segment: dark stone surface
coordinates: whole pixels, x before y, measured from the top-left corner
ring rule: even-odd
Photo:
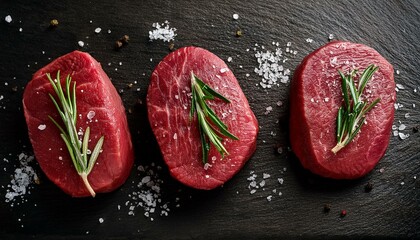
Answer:
[[[420,30],[420,1],[238,1],[109,1],[30,1],[2,0],[0,10],[0,95],[5,96],[0,102],[0,186],[1,199],[0,208],[0,239],[95,239],[100,238],[121,239],[347,239],[420,238],[420,183],[414,176],[420,177],[420,134],[411,130],[419,124],[420,67],[419,54]],[[101,195],[94,199],[72,199],[58,189],[35,167],[41,178],[42,184],[35,186],[30,195],[25,195],[26,202],[13,207],[3,199],[19,153],[31,151],[22,110],[21,99],[23,89],[33,73],[52,59],[79,48],[77,42],[82,39],[86,45],[81,50],[89,52],[99,61],[118,89],[124,89],[122,96],[126,108],[133,110],[128,116],[137,155],[136,165],[154,162],[164,168],[161,172],[163,201],[170,201],[171,211],[168,217],[155,216],[153,222],[143,216],[143,208],[135,208],[135,216],[128,216],[128,210],[124,205],[139,180],[135,168],[126,184],[116,192]],[[272,41],[279,42],[283,49],[289,40],[298,54],[283,65],[293,70],[305,55],[327,42],[329,34],[334,34],[335,38],[362,43],[373,47],[392,63],[401,73],[394,78],[407,89],[397,92],[398,102],[405,106],[396,112],[395,124],[405,123],[411,136],[403,141],[393,136],[387,153],[375,169],[365,177],[354,181],[336,181],[319,178],[304,170],[294,156],[287,151],[288,84],[265,91],[255,86],[260,79],[253,71],[257,65],[252,48],[257,43],[273,50]],[[189,189],[172,180],[162,161],[158,148],[150,129],[144,104],[138,104],[138,98],[144,102],[150,74],[156,64],[169,52],[167,43],[159,41],[149,42],[148,33],[153,22],[162,22],[169,19],[171,27],[178,28],[174,47],[194,45],[206,48],[225,60],[231,56],[234,60],[228,64],[237,77],[260,123],[261,128],[256,152],[241,172],[222,188],[206,192]],[[249,171],[257,172],[259,181],[263,173],[270,173],[265,190],[260,189],[252,196],[248,188]],[[130,43],[119,51],[113,51],[114,42],[125,34],[130,36]],[[60,22],[56,29],[48,29],[49,21],[55,18]],[[285,148],[282,154],[276,154],[274,148],[278,143]],[[365,185],[369,182],[374,185],[370,192],[365,192]],[[5,23],[4,17],[11,14],[13,23]],[[139,83],[129,90],[126,85],[135,81]],[[330,204],[330,212],[324,213],[324,204]],[[235,37],[235,31],[242,29],[242,37]],[[95,27],[102,27],[102,33],[94,34]],[[272,193],[273,189],[283,192],[282,197]],[[179,197],[180,208],[175,207],[175,197]],[[266,115],[267,106],[273,106],[273,111]],[[265,198],[271,194],[275,195],[270,203]],[[237,12],[240,18],[235,21],[231,16]],[[285,104],[281,107],[275,106],[279,99]],[[283,186],[276,182],[281,176],[284,180]],[[339,217],[342,210],[348,211],[345,217]],[[312,38],[314,43],[307,43],[305,38]],[[98,221],[101,216],[105,220],[101,225]],[[405,118],[405,113],[410,113],[411,118]]]

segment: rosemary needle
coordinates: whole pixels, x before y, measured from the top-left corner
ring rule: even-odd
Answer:
[[[228,99],[207,85],[192,72],[191,73],[191,83],[192,99],[190,113],[190,121],[194,117],[195,113],[197,114],[198,124],[202,149],[202,161],[205,165],[208,161],[208,153],[210,149],[210,143],[212,143],[223,157],[228,153],[221,141],[223,136],[231,139],[238,140],[236,136],[229,132],[227,127],[207,104],[205,100],[211,100],[218,98],[227,103],[231,103]]]
[[[59,100],[56,100],[50,93],[49,95],[57,110],[61,118],[64,125],[64,129],[60,124],[50,116],[48,116],[53,123],[57,126],[61,133],[60,135],[66,145],[72,161],[76,170],[82,179],[87,189],[94,198],[96,194],[90,184],[87,177],[90,174],[99,155],[104,141],[104,136],[100,137],[88,160],[88,145],[90,133],[90,129],[88,126],[84,132],[83,141],[79,140],[76,128],[77,113],[76,94],[76,83],[71,84],[71,78],[69,74],[66,79],[65,92],[62,87],[60,79],[60,71],[58,71],[55,81],[52,79],[49,73],[46,74]]]
[[[366,118],[366,114],[378,103],[380,102],[380,98],[375,99],[372,103],[368,103],[360,98],[368,82],[372,77],[374,73],[378,70],[378,67],[372,64],[365,69],[361,76],[357,88],[353,78],[357,72],[356,70],[351,71],[349,75],[344,75],[340,70],[338,71],[341,78],[341,83],[344,102],[344,105],[339,108],[337,119],[337,127],[336,132],[337,144],[331,151],[335,154],[351,142],[360,130]]]

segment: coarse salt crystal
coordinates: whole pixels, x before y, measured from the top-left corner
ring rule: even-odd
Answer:
[[[239,15],[235,13],[234,15],[233,13],[233,19],[235,20],[239,19]]]
[[[328,40],[329,39],[330,40],[334,39],[334,35],[333,34],[329,34]]]
[[[100,33],[101,32],[101,28],[99,27],[98,27],[94,30],[96,34],[97,33]]]
[[[227,61],[230,62],[232,62],[232,57],[228,57]]]
[[[9,15],[8,14],[5,18],[5,20],[7,23],[11,23],[12,21],[12,17]]]
[[[271,178],[270,177],[271,175],[267,173],[263,173],[263,179]]]
[[[250,194],[253,194],[257,191],[254,189],[250,191]]]
[[[40,124],[38,127],[39,131],[40,129],[41,131],[46,129],[46,125],[44,124]]]
[[[93,111],[89,111],[87,115],[87,118],[90,120],[92,120],[95,116],[96,113]]]
[[[282,185],[284,182],[283,178],[278,178],[279,185],[280,183]]]
[[[103,223],[104,221],[104,219],[103,218],[99,218],[99,223]]]
[[[267,201],[269,201],[269,203],[272,199],[272,195],[268,195],[270,196],[267,196]]]
[[[399,136],[401,140],[403,140],[407,139],[410,135],[409,134],[405,134],[400,132],[401,133],[398,133]]]
[[[401,131],[406,129],[406,125],[405,124],[401,124],[398,128],[398,130],[400,130]]]
[[[150,176],[146,176],[144,177],[143,177],[141,182],[144,183],[146,183],[150,182],[150,178],[151,180]]]
[[[306,42],[311,43],[313,42],[313,39],[309,38],[308,39],[307,37]]]
[[[177,140],[177,133],[174,133],[173,138],[175,140]]]
[[[84,42],[82,41],[78,41],[78,45],[81,47],[84,47]]]
[[[228,68],[221,68],[220,71],[220,73],[224,73],[228,71]]]
[[[207,163],[204,164],[204,169],[207,170],[212,166],[211,164]]]
[[[401,90],[405,89],[405,87],[401,84],[396,84],[396,87]]]

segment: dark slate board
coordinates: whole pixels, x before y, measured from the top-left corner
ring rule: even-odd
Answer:
[[[416,1],[239,1],[123,1],[29,1],[2,0],[0,10],[0,94],[4,97],[0,102],[0,184],[5,187],[0,189],[0,239],[27,239],[32,237],[42,239],[238,239],[347,239],[420,238],[420,182],[413,177],[420,178],[419,133],[413,133],[411,129],[419,124],[419,93],[412,90],[420,86],[419,62],[420,22],[420,3]],[[94,199],[72,199],[51,184],[35,165],[42,182],[34,187],[24,198],[26,202],[13,206],[4,202],[6,187],[17,163],[17,155],[31,150],[22,111],[21,100],[23,88],[36,70],[58,56],[80,48],[76,43],[82,39],[87,45],[81,49],[93,55],[112,79],[117,89],[124,89],[122,96],[126,108],[133,110],[128,116],[136,152],[136,165],[154,163],[163,167],[160,173],[163,201],[169,201],[171,211],[168,217],[155,216],[153,222],[146,218],[141,207],[134,209],[136,216],[129,216],[125,202],[140,178],[134,168],[128,182],[116,192],[100,195]],[[392,136],[387,153],[375,169],[365,177],[354,181],[336,181],[319,178],[304,170],[291,152],[276,154],[273,147],[277,144],[288,147],[288,84],[265,91],[255,86],[260,80],[253,71],[256,64],[252,49],[255,43],[269,47],[274,40],[284,47],[289,40],[298,54],[283,65],[293,70],[305,55],[327,42],[329,34],[334,34],[335,38],[367,44],[375,49],[391,62],[401,74],[395,76],[396,82],[404,85],[407,89],[397,93],[398,101],[405,107],[396,112],[396,124],[404,123],[411,136],[404,141]],[[241,172],[221,188],[211,191],[196,191],[183,186],[172,179],[164,165],[148,123],[144,103],[150,73],[156,64],[169,52],[167,43],[159,41],[149,42],[148,33],[153,22],[162,22],[169,19],[171,26],[178,28],[175,47],[194,45],[208,49],[224,59],[232,57],[233,61],[228,64],[237,77],[260,123],[261,128],[256,152]],[[251,196],[248,187],[250,171],[255,171],[261,180],[262,172],[271,174],[264,190],[260,189]],[[126,33],[131,39],[129,45],[119,51],[112,50],[114,41]],[[284,194],[268,202],[266,198],[274,188]],[[48,30],[49,20],[57,18],[61,24],[54,30]],[[375,186],[369,194],[363,191],[367,181]],[[331,203],[331,211],[323,214],[323,205]],[[233,35],[239,27],[244,35],[238,38]],[[11,14],[13,23],[5,23],[4,17]],[[127,89],[127,83],[139,82],[133,89]],[[341,209],[347,210],[347,216],[340,218]],[[180,208],[175,207],[175,197],[179,197]],[[276,183],[279,176],[285,180],[283,185]],[[96,27],[103,28],[100,34],[93,33]],[[273,111],[266,115],[267,106],[273,106]],[[237,12],[240,18],[236,21],[231,16]],[[284,104],[281,108],[275,105],[280,99]],[[305,38],[312,38],[314,43],[307,43]],[[411,118],[403,117],[410,112]],[[17,93],[11,90],[17,86]],[[99,223],[101,216],[105,222]]]

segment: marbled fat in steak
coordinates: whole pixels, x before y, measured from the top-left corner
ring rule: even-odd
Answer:
[[[248,102],[235,77],[223,60],[205,49],[194,47],[184,47],[166,56],[158,65],[152,74],[147,96],[148,115],[151,126],[161,150],[164,159],[169,168],[171,175],[188,186],[199,189],[212,189],[221,185],[231,178],[240,170],[256,149],[256,139],[258,131],[258,123],[249,106]],[[196,118],[190,121],[189,116],[191,101],[191,71],[208,85],[229,99],[231,103],[226,103],[218,99],[207,102],[210,106],[228,127],[231,132],[239,138],[239,140],[223,139],[224,144],[229,154],[222,159],[218,151],[212,145],[209,154],[209,165],[204,167],[202,161],[202,154],[200,137]]]

